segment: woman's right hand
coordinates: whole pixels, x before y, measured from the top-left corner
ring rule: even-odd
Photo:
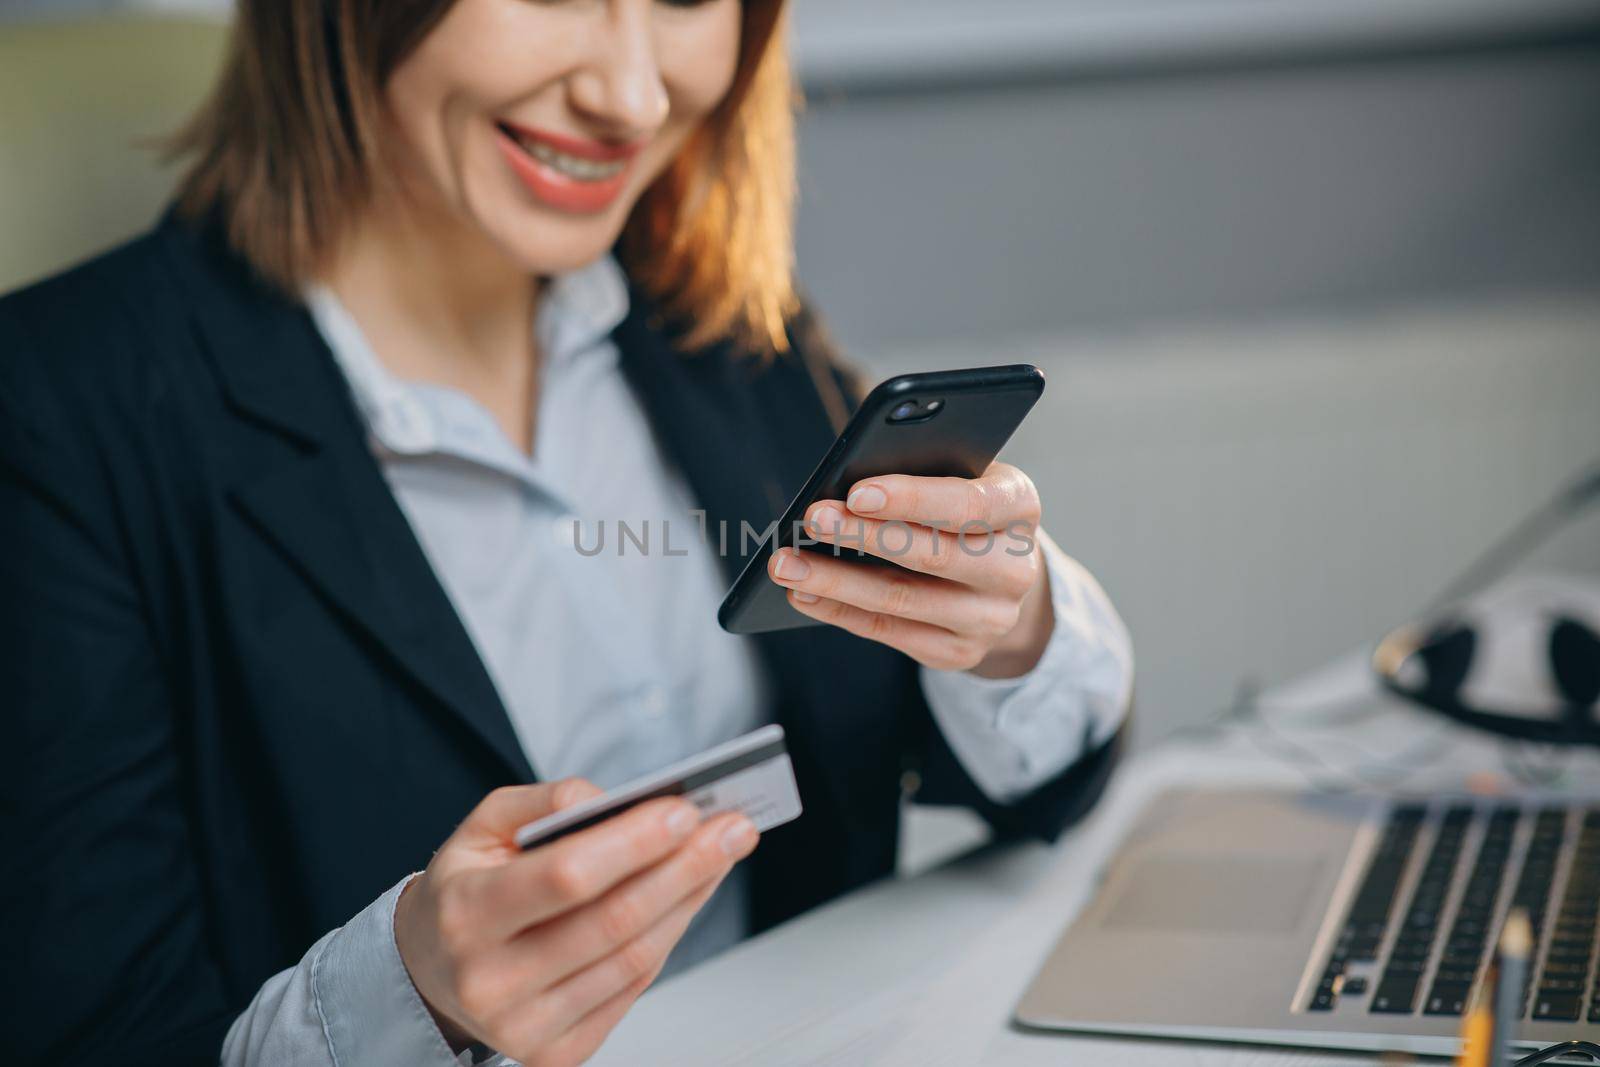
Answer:
[[[480,803],[398,898],[394,923],[397,946],[413,982],[449,1042],[457,1051],[477,1041],[530,1067],[579,1064],[590,1056],[657,974],[694,915],[737,861],[748,855],[758,842],[754,826],[741,815],[720,815],[702,823],[694,806],[675,798],[651,801],[585,830],[523,853],[513,842],[516,828],[600,792],[594,785],[575,780],[498,789]]]

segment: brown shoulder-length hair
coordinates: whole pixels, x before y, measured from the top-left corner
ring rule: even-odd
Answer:
[[[178,210],[185,216],[219,218],[230,245],[266,279],[293,292],[339,239],[339,222],[373,195],[383,87],[393,71],[445,14],[454,0],[241,0],[225,65],[208,101],[171,143],[173,156],[190,160],[177,191]],[[683,330],[683,346],[693,348],[724,338],[765,350],[786,348],[785,322],[793,312],[794,93],[783,35],[785,0],[742,0],[741,52],[733,86],[725,99],[642,197],[625,226],[618,252],[629,275]]]

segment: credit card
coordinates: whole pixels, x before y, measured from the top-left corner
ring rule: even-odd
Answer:
[[[769,725],[645,776],[603,794],[522,826],[514,837],[519,847],[525,850],[587,828],[643,802],[660,797],[681,796],[698,808],[703,819],[727,812],[742,812],[761,833],[798,818],[803,809],[781,726]]]

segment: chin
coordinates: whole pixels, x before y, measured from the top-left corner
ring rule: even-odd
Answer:
[[[601,241],[580,239],[568,241],[531,241],[524,238],[501,241],[501,246],[507,250],[515,262],[525,271],[536,276],[549,276],[566,274],[588,266],[610,253],[616,238]]]
[[[603,211],[592,213],[563,212],[532,202],[518,189],[499,191],[480,198],[468,197],[466,214],[493,245],[526,272],[541,276],[567,273],[589,265],[609,253],[617,241],[638,198],[626,195]]]
[[[526,208],[482,227],[487,237],[524,271],[539,276],[564,274],[586,267],[609,253],[619,237],[627,215],[553,218],[542,212],[530,212]]]

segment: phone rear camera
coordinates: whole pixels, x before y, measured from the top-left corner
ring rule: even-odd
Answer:
[[[943,400],[925,400],[909,399],[899,403],[891,409],[885,421],[901,425],[922,423],[935,417],[943,407]]]

